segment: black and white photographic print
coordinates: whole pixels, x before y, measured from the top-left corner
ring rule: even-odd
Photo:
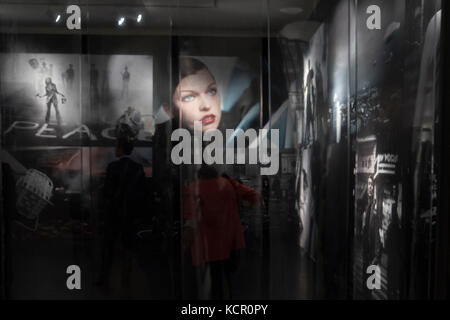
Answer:
[[[115,55],[111,56],[89,55],[17,53],[0,55],[2,84],[4,89],[1,97],[3,126],[6,143],[13,138],[14,142],[23,146],[28,144],[51,145],[76,145],[88,141],[98,144],[100,140],[107,141],[113,139],[114,135],[109,128],[113,128],[121,115],[130,108],[138,114],[143,125],[140,135],[140,140],[149,140],[154,131],[153,110],[153,75],[152,58],[148,56],[133,56]]]

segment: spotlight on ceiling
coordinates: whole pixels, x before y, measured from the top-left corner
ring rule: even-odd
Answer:
[[[142,14],[139,14],[137,17],[137,21],[139,24],[142,20]]]
[[[61,19],[61,15],[58,14],[55,20],[55,21],[57,24],[60,20]]]
[[[119,18],[117,24],[118,22],[118,26],[122,26],[124,24],[125,20],[125,18],[123,17],[121,17]]]
[[[281,7],[280,12],[287,14],[294,15],[299,14],[303,12],[303,9],[298,7],[290,7],[286,8],[282,8]]]

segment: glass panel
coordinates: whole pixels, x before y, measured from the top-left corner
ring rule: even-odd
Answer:
[[[86,207],[82,199],[88,189],[83,175],[84,163],[88,160],[81,141],[90,139],[86,132],[82,134],[79,129],[82,117],[82,102],[80,98],[82,66],[80,55],[82,48],[82,38],[79,32],[69,32],[63,25],[63,6],[48,6],[42,3],[30,4],[2,4],[0,73],[1,77],[2,169],[4,205],[4,243],[6,262],[3,266],[5,280],[3,293],[7,299],[36,299],[73,298],[73,292],[64,289],[66,267],[72,264],[79,264],[77,244],[90,231],[82,219],[86,214]],[[80,15],[81,23],[85,21],[85,15]],[[41,31],[36,33],[37,25]]]
[[[239,299],[261,299],[268,293],[264,286],[264,270],[267,265],[262,231],[264,218],[258,191],[261,187],[260,155],[257,151],[261,112],[261,39],[253,35],[245,37],[228,36],[221,34],[204,36],[195,34],[176,37],[178,51],[174,51],[173,62],[173,94],[172,98],[173,128],[183,130],[189,141],[183,151],[182,160],[176,150],[185,142],[174,142],[171,157],[172,163],[183,162],[178,168],[181,201],[180,208],[182,223],[182,258],[183,298],[218,299],[228,298]],[[228,16],[218,15],[216,19],[224,19]],[[179,12],[186,13],[186,9],[180,7]]]
[[[357,81],[356,110],[358,122],[356,146],[355,251],[354,296],[359,299],[385,299],[430,298],[432,277],[435,234],[436,208],[434,149],[434,126],[439,86],[437,69],[440,34],[440,1],[392,1],[388,3],[377,3],[383,14],[381,32],[374,32],[366,27],[366,7],[377,2],[359,1],[357,9],[356,61],[357,67],[356,77]]]
[[[284,280],[284,287],[280,288],[278,294],[285,298],[347,298],[347,271],[350,248],[348,238],[350,184],[349,161],[349,83],[350,76],[349,1],[323,1],[317,3],[308,19],[291,22],[283,27],[278,36],[278,41],[282,54],[282,71],[287,84],[285,91],[289,92],[284,104],[285,112],[282,124],[283,147],[281,151],[281,165],[280,176],[282,183],[283,197],[286,201],[287,209],[282,211],[285,215],[279,233],[289,231],[290,237],[282,238],[281,245],[291,250],[281,253],[286,263],[273,262],[288,275]],[[274,76],[272,80],[274,87],[279,86],[279,82]],[[299,279],[292,284],[291,278]],[[271,59],[274,65],[278,59]],[[272,118],[276,118],[276,112]]]

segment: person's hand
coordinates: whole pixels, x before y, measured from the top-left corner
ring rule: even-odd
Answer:
[[[194,228],[187,226],[183,228],[182,235],[182,244],[183,250],[190,248],[194,242],[195,232]]]

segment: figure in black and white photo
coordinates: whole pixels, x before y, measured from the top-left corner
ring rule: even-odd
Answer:
[[[61,73],[61,79],[64,89],[67,89],[68,88],[67,81],[67,76],[65,71]]]
[[[130,74],[126,65],[123,72],[121,73],[122,77],[122,87],[121,98],[124,99],[128,99],[129,97],[129,90]]]
[[[99,99],[99,70],[97,69],[95,64],[91,64],[90,73],[90,85],[91,101],[95,103],[97,103]]]
[[[314,89],[315,91],[314,109],[315,113],[314,122],[314,136],[318,139],[319,136],[323,136],[324,129],[326,126],[327,118],[327,114],[328,108],[325,107],[326,104],[325,99],[324,81],[322,71],[322,67],[321,63],[316,63],[316,69],[315,82],[316,84]]]
[[[308,61],[308,73],[306,81],[306,85],[304,89],[305,91],[306,102],[305,107],[304,135],[303,139],[305,145],[310,145],[315,139],[314,116],[314,107],[316,95],[314,83],[314,71],[311,67],[310,59]]]
[[[48,76],[48,69],[46,65],[46,62],[41,57],[40,61],[38,73],[38,88],[37,93],[42,92],[40,91],[45,90],[45,83],[44,85],[45,80]]]
[[[363,214],[363,223],[362,227],[363,239],[363,270],[367,270],[370,265],[378,265],[380,262],[382,249],[382,245],[380,235],[380,230],[382,226],[382,218],[377,209],[377,205],[374,176],[370,174],[367,184],[367,191],[368,201]]]
[[[67,89],[72,90],[73,86],[73,84],[75,76],[75,72],[72,64],[69,64],[69,68],[66,70],[65,74],[65,78]]]
[[[33,72],[33,83],[34,89],[36,93],[39,93],[42,82],[40,82],[40,72],[39,63],[37,59],[35,58],[33,58],[28,61],[29,66],[32,68]]]
[[[43,76],[49,75],[48,74],[49,69],[48,69],[45,61],[42,61],[41,67],[40,71]]]
[[[382,237],[383,250],[388,257],[387,272],[387,280],[388,298],[392,300],[399,298],[398,291],[401,285],[402,262],[404,258],[404,254],[401,249],[400,225],[400,221],[397,209],[397,201],[395,200],[397,197],[397,187],[395,184],[392,188],[391,196],[386,197],[383,204]]]
[[[57,96],[59,95],[65,98],[65,97],[62,93],[58,92],[56,85],[52,82],[52,80],[49,76],[45,81],[45,94],[43,95],[37,94],[37,97],[42,98],[42,97],[46,97],[47,112],[46,115],[45,119],[45,123],[49,123],[51,115],[51,106],[53,105],[55,109],[56,114],[57,124],[61,126],[62,120],[58,107],[58,100]]]

